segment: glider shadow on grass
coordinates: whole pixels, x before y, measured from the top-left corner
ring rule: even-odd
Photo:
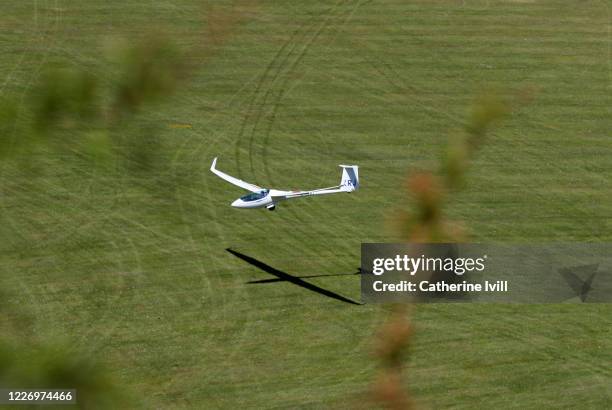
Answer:
[[[276,277],[275,279],[266,279],[246,282],[250,284],[257,284],[279,282],[285,281],[323,295],[346,303],[357,305],[363,304],[326,289],[320,287],[305,281],[304,278],[311,278],[333,276],[337,276],[360,275],[360,271],[350,274],[311,275],[300,277],[294,276],[270,266],[254,258],[236,251],[230,248],[225,249],[233,255],[246,262]]]

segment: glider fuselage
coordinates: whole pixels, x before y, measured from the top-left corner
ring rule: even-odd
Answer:
[[[232,202],[231,207],[246,209],[263,208],[270,208],[276,205],[279,201],[291,198],[312,195],[310,192],[296,191],[285,191],[264,189],[258,193],[250,193],[239,198]]]

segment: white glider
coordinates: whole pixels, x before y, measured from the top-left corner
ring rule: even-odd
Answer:
[[[252,192],[237,199],[230,205],[237,208],[251,209],[264,207],[271,211],[275,209],[276,205],[279,201],[307,196],[320,195],[339,193],[351,193],[359,188],[358,166],[354,165],[339,165],[342,169],[342,175],[340,185],[331,187],[307,191],[286,191],[271,189],[266,189],[231,176],[216,169],[217,158],[214,158],[210,170],[219,177],[237,186]]]

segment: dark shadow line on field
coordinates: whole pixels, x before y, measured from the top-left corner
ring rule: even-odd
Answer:
[[[352,276],[361,274],[361,270],[357,270],[359,271],[353,273],[331,274],[309,275],[296,277],[296,278],[303,279],[312,278],[327,277],[348,276]],[[286,281],[285,279],[277,278],[269,279],[255,280],[247,282],[247,284],[255,284],[270,283]]]
[[[363,304],[331,291],[320,287],[305,281],[299,277],[291,275],[270,266],[254,258],[233,250],[230,248],[225,249],[233,255],[254,266],[274,276],[281,281],[286,281],[296,285],[320,294],[336,300],[351,304],[358,305]],[[326,275],[314,275],[311,277],[328,276]],[[335,275],[328,275],[331,276],[337,276]]]

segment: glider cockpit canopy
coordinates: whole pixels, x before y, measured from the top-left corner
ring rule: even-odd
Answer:
[[[243,201],[248,202],[258,200],[263,198],[267,196],[269,192],[268,188],[263,190],[257,193],[252,193],[245,195],[239,198]]]

